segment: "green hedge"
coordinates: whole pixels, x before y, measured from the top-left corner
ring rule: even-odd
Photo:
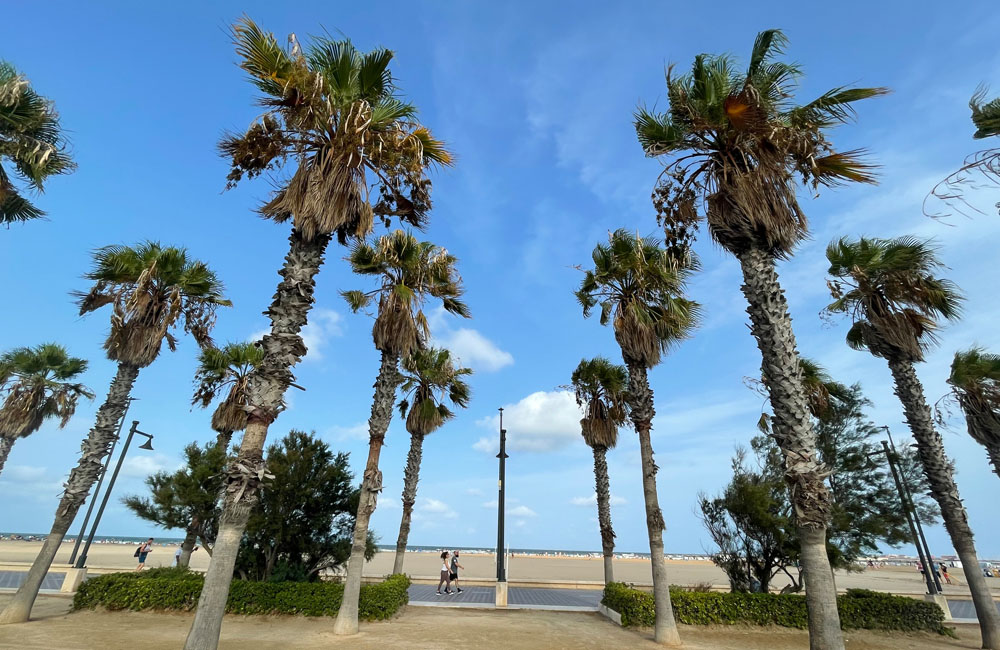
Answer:
[[[205,581],[202,574],[182,569],[154,569],[149,571],[107,574],[86,580],[78,589],[73,602],[73,610],[90,609],[101,606],[109,610],[193,610]],[[343,585],[339,583],[259,582],[232,580],[226,611],[235,614],[296,614],[308,616],[335,616],[339,610],[343,593]],[[359,601],[359,618],[366,620],[388,619],[408,602],[409,577],[394,574],[381,583],[362,584]]]
[[[749,593],[694,593],[671,588],[671,599],[676,620],[680,623],[698,625],[739,623],[804,628],[808,626],[805,596]],[[865,590],[849,590],[847,594],[837,597],[842,627],[846,629],[870,629],[907,631],[924,630],[946,632],[943,624],[944,614],[936,604],[910,598]],[[621,583],[611,583],[606,586],[602,604],[620,614],[623,626],[653,626],[655,618],[655,608],[652,594],[631,588]]]

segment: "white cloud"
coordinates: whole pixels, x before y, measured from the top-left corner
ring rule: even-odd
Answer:
[[[349,426],[335,425],[329,428],[327,432],[335,441],[365,441],[369,439],[369,426],[367,422],[362,422]]]
[[[339,337],[344,334],[342,324],[343,316],[334,310],[323,308],[315,308],[310,311],[308,322],[300,333],[307,350],[304,360],[310,360],[314,361],[323,359],[323,350],[326,346],[330,338]],[[271,331],[269,327],[252,333],[247,339],[253,343],[260,340]]]
[[[576,497],[571,499],[570,504],[577,506],[595,506],[597,502],[597,497],[596,492],[587,497]],[[627,500],[623,497],[611,494],[609,499],[610,505],[614,505],[618,506],[627,504]]]
[[[524,505],[520,505],[510,509],[507,511],[508,516],[517,517],[537,517],[537,513],[531,509]]]
[[[510,353],[503,350],[477,330],[463,327],[452,328],[450,322],[451,317],[441,306],[428,314],[428,321],[432,331],[431,345],[448,348],[461,363],[479,372],[493,372],[514,363],[514,358]]]
[[[456,519],[458,515],[449,505],[442,501],[435,499],[421,497],[415,506],[414,519]]]
[[[388,497],[378,498],[378,508],[385,510],[396,510],[400,508],[400,505],[398,501],[392,498]]]
[[[517,403],[504,406],[504,428],[508,431],[507,438],[508,449],[515,451],[547,452],[580,441],[580,425],[581,412],[572,393],[568,391],[539,391],[527,396]],[[497,454],[499,443],[496,433],[483,437],[472,446],[475,450]],[[488,416],[477,421],[478,425],[495,433],[499,427],[499,416]]]
[[[122,466],[122,475],[131,477],[144,478],[159,471],[175,471],[184,465],[175,458],[158,453],[149,454],[143,453],[126,458]]]
[[[45,476],[47,472],[47,468],[21,465],[9,465],[4,470],[2,478],[8,481],[32,482],[42,480]]]

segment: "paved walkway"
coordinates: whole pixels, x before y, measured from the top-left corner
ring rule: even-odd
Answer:
[[[25,580],[27,576],[27,572],[12,571],[0,571],[0,588],[15,589],[19,587]],[[54,590],[58,591],[62,586],[65,576],[65,572],[48,572],[44,578],[41,587],[42,590]]]
[[[531,588],[520,588],[510,587],[508,591],[508,609],[537,609],[571,611],[597,611],[602,595],[602,590]],[[411,606],[494,608],[495,599],[495,589],[491,587],[466,587],[461,594],[437,596],[435,586],[419,584],[410,585],[408,592]]]

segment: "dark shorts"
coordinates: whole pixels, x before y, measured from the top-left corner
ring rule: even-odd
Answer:
[[[450,578],[450,580],[454,581],[458,579],[458,574],[454,572],[451,572],[449,576]]]
[[[149,553],[140,553],[138,558],[140,564],[144,563],[148,554]]]

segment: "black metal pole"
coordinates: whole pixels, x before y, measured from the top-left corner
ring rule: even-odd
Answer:
[[[105,477],[116,447],[118,441],[119,441],[122,428],[132,401],[137,398],[130,397],[126,404],[126,408],[121,417],[115,437],[111,444],[110,449],[95,490],[76,540],[68,564],[73,565],[75,561],[86,531],[87,526],[96,503]]]
[[[930,551],[915,504],[912,498],[912,494],[905,476],[900,467],[901,482],[903,495],[912,514],[916,526],[918,538],[923,549],[924,554],[927,558],[931,565],[931,577],[936,587],[938,593],[943,593],[943,589],[934,564],[933,557]],[[898,466],[898,455],[888,427],[884,427],[889,439],[889,444]]]
[[[924,576],[928,591],[932,595],[938,593],[932,578],[933,567],[929,567],[928,560],[922,548],[913,517],[906,499],[902,482],[896,468],[894,454],[888,442],[882,440],[882,443],[888,464],[899,495],[900,501],[908,523],[919,560],[924,569]]]
[[[87,555],[97,530],[100,521],[110,496],[128,450],[131,441],[137,429],[139,421],[133,421],[131,428],[125,442],[114,471],[111,477],[108,487],[96,516],[94,523],[87,540],[82,553],[77,560],[75,568],[84,568],[86,564]]]
[[[505,452],[505,437],[506,431],[503,427],[502,420],[503,408],[500,408],[500,446],[498,455],[499,461],[498,502],[498,530],[497,553],[497,582],[506,582],[504,542],[504,536],[505,486],[505,459],[508,457]]]

